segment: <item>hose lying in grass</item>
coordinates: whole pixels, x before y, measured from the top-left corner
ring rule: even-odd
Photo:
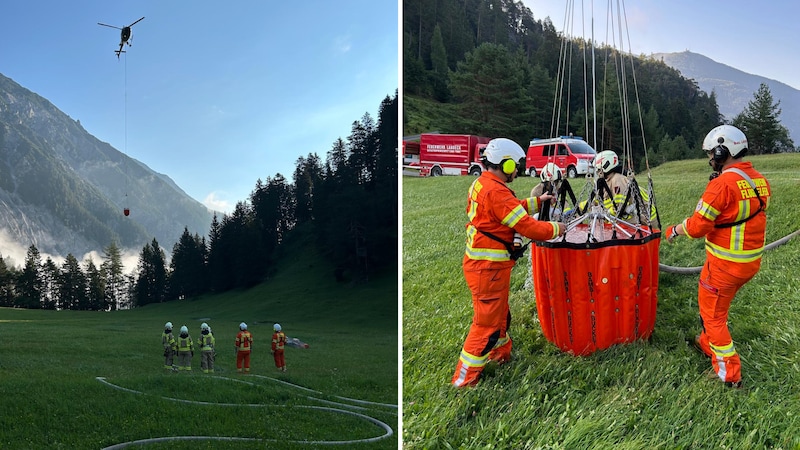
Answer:
[[[659,268],[661,272],[680,274],[698,274],[701,272],[702,266],[690,267],[679,267],[671,266],[659,263]],[[784,244],[794,237],[800,234],[800,228],[794,232],[776,241],[765,246],[764,250],[771,250]]]

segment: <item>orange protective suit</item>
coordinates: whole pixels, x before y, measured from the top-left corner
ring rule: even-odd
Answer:
[[[722,381],[733,383],[741,382],[741,363],[727,326],[729,307],[737,291],[759,271],[765,242],[766,216],[764,212],[768,206],[771,191],[768,181],[747,162],[738,162],[728,167],[716,178],[709,183],[692,216],[682,221],[683,229],[689,238],[699,238],[705,236],[706,260],[700,275],[698,294],[698,303],[703,329],[699,341],[701,349],[711,358],[714,371]],[[750,178],[758,191],[758,198],[749,182],[732,168],[738,169]],[[738,221],[742,223],[725,227]]]
[[[237,351],[236,355],[237,365],[237,372],[240,373],[250,373],[250,357],[253,338],[250,332],[246,330],[241,330],[237,335],[235,342],[235,344]]]
[[[528,215],[539,211],[539,198],[518,199],[513,191],[500,178],[488,171],[484,171],[472,184],[469,190],[466,210],[469,220],[466,229],[467,235],[466,250],[462,265],[466,282],[472,294],[473,319],[452,379],[452,384],[458,387],[476,385],[488,360],[495,360],[502,364],[510,359],[512,342],[507,332],[511,321],[508,299],[511,271],[515,263],[506,246],[483,233],[489,233],[509,244],[513,241],[515,231],[530,239],[545,240],[559,236],[559,227],[557,223],[539,221]]]
[[[286,342],[286,336],[282,331],[278,331],[273,334],[272,339],[271,348],[276,367],[280,370],[286,372],[286,367],[284,349]]]

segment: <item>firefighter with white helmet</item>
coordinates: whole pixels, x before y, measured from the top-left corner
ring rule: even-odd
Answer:
[[[273,325],[274,333],[272,336],[271,351],[273,355],[276,367],[279,370],[285,372],[286,368],[284,350],[287,341],[285,333],[283,332],[280,324],[276,323]]]
[[[617,153],[608,149],[600,152],[595,156],[594,163],[595,172],[598,177],[598,194],[602,200],[603,207],[613,216],[618,216],[623,219],[642,224],[650,223],[657,227],[656,221],[657,217],[655,207],[651,205],[648,218],[648,210],[640,211],[638,217],[636,213],[636,207],[633,195],[624,210],[618,214],[617,209],[623,205],[628,195],[630,180],[623,173],[623,168]],[[649,194],[640,186],[639,193],[644,206],[649,204]]]
[[[201,324],[200,348],[201,352],[201,369],[203,373],[214,373],[215,345],[215,339],[210,327],[206,322]]]
[[[162,336],[162,345],[164,349],[164,355],[165,359],[164,366],[164,370],[173,370],[174,366],[173,367],[174,358],[176,351],[176,341],[173,334],[173,326],[171,322],[166,322]]]
[[[544,166],[540,172],[541,183],[534,187],[531,192],[531,197],[538,197],[545,193],[549,193],[553,194],[557,193],[563,178],[562,172],[555,163],[549,162]]]
[[[668,242],[672,242],[676,236],[685,235],[694,239],[705,237],[706,262],[701,268],[698,291],[698,301],[702,330],[692,343],[710,358],[715,375],[729,387],[739,388],[742,384],[741,362],[727,325],[729,307],[738,290],[759,272],[764,249],[766,226],[766,212],[771,194],[771,188],[765,177],[753,168],[752,163],[741,160],[747,153],[747,138],[741,130],[729,125],[721,125],[711,130],[704,139],[703,146],[713,170],[711,178],[693,214],[676,225],[666,227],[665,234]]]
[[[194,352],[192,339],[189,333],[187,326],[183,325],[180,329],[179,337],[176,339],[178,362],[178,371],[192,371],[191,363]]]
[[[253,339],[252,335],[249,331],[246,323],[242,322],[239,326],[239,332],[236,337],[235,341],[237,372],[249,374],[250,372],[250,361]]]
[[[472,386],[478,383],[485,366],[491,360],[501,364],[510,360],[512,341],[507,332],[510,321],[508,298],[511,270],[521,253],[515,249],[512,242],[515,232],[534,240],[548,240],[564,234],[566,227],[563,223],[538,221],[529,214],[538,212],[542,202],[554,198],[547,195],[520,200],[508,186],[517,176],[519,164],[525,157],[525,153],[516,142],[504,138],[490,140],[484,152],[482,162],[486,169],[472,184],[468,192],[466,213],[468,217],[466,250],[462,262],[464,276],[472,294],[473,320],[451,381],[457,387]]]

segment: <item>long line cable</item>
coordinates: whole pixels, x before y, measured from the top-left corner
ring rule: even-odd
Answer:
[[[129,178],[127,157],[128,123],[128,106],[127,83],[127,54],[123,57],[125,58],[124,67],[124,144],[123,159],[125,182],[125,193],[123,207],[125,212],[129,211],[128,198],[129,182]]]

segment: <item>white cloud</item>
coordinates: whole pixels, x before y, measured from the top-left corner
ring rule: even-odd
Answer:
[[[0,254],[3,258],[7,266],[21,269],[24,267],[29,246],[22,245],[15,241],[9,234],[7,229],[4,228],[0,230]],[[132,249],[120,249],[123,272],[128,274],[134,271],[138,264],[140,250]],[[98,268],[104,261],[101,251],[94,250],[85,254],[80,258],[76,257],[81,264],[81,268],[86,268],[84,264],[90,257]],[[63,264],[66,257],[61,255],[54,255],[40,251],[41,262],[45,262],[49,257],[60,268]],[[168,258],[172,255],[165,249]]]
[[[228,214],[232,212],[234,205],[228,200],[217,197],[221,194],[217,192],[210,192],[205,198],[202,203],[206,206],[209,210],[214,211],[222,212]]]

